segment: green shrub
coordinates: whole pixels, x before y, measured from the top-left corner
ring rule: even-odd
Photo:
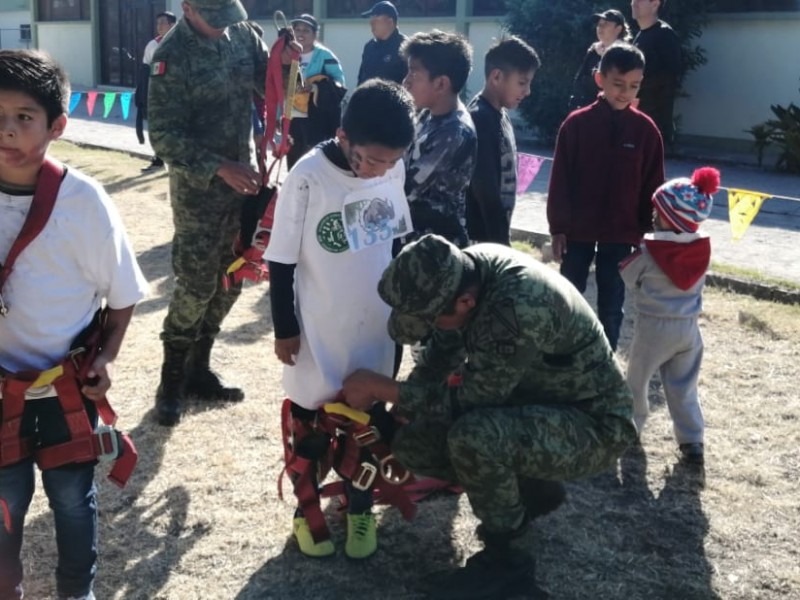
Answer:
[[[635,33],[637,24],[630,17],[630,0],[507,0],[508,11],[506,25],[509,31],[525,39],[535,47],[542,60],[542,67],[535,79],[531,95],[522,104],[521,113],[543,142],[552,142],[560,125],[567,113],[567,104],[572,88],[572,81],[589,45],[596,40],[591,15],[615,7],[625,15]],[[672,26],[682,41],[684,70],[683,75],[701,66],[707,61],[704,50],[693,42],[700,36],[708,18],[708,10],[716,0],[671,0],[659,15]]]
[[[791,102],[787,107],[779,105],[771,105],[771,109],[776,118],[754,126],[747,132],[754,136],[760,166],[764,146],[774,143],[781,149],[776,165],[778,169],[794,173],[800,173],[800,107]]]

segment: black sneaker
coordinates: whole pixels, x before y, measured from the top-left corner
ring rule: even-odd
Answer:
[[[678,445],[683,460],[689,463],[702,464],[704,461],[704,447],[703,443],[687,443]]]

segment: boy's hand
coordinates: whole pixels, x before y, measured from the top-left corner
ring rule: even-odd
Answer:
[[[276,339],[274,345],[276,357],[284,364],[290,366],[294,366],[295,364],[294,357],[299,353],[300,347],[300,336],[294,336],[294,337],[283,339]]]
[[[563,255],[566,254],[567,244],[566,234],[553,234],[551,237],[551,241],[552,251],[554,259],[557,263],[561,263]]]
[[[110,374],[112,363],[99,354],[93,363],[87,373],[87,383],[81,387],[81,393],[92,401],[98,401],[104,398],[111,385],[111,381]]]

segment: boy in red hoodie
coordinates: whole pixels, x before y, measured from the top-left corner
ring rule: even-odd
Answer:
[[[698,231],[699,224],[710,215],[713,195],[719,187],[720,175],[716,169],[705,167],[695,171],[691,179],[681,178],[671,180],[659,187],[653,195],[655,233],[645,235],[639,251],[620,264],[621,277],[632,294],[638,312],[626,379],[634,395],[634,422],[640,434],[648,415],[648,387],[651,376],[659,370],[677,441],[684,460],[699,463],[703,461],[704,420],[698,396],[698,379],[703,353],[703,342],[698,323],[698,316],[702,308],[702,292],[711,253],[709,235]]]
[[[628,44],[618,41],[604,52],[595,80],[602,91],[600,98],[589,106],[571,113],[560,127],[548,191],[547,212],[554,258],[561,263],[560,271],[581,293],[585,293],[590,267],[594,261],[597,287],[597,312],[612,350],[616,350],[623,318],[625,287],[617,272],[619,263],[630,255],[645,233],[652,230],[651,196],[665,180],[663,144],[657,128],[650,118],[633,107],[643,76],[645,65],[642,52]]]

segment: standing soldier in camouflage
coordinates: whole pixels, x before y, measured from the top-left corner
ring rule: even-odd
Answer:
[[[209,367],[210,352],[221,324],[241,292],[240,286],[222,289],[221,275],[234,258],[232,247],[239,228],[242,203],[259,190],[260,176],[256,169],[251,120],[253,92],[263,95],[268,55],[267,46],[246,22],[247,14],[239,0],[187,0],[182,3],[184,17],[158,47],[151,65],[149,97],[150,136],[154,150],[169,165],[170,195],[175,229],[172,250],[175,287],[161,336],[164,346],[164,359],[156,401],[159,424],[173,426],[180,420],[180,401],[184,394],[209,400],[240,401],[245,397],[241,388],[226,387]]]
[[[404,383],[360,369],[345,380],[344,392],[349,405],[364,410],[377,400],[391,402],[410,423],[397,431],[391,446],[396,457],[413,472],[459,483],[465,490],[476,517],[482,521],[477,533],[486,546],[459,569],[430,579],[436,599],[501,598],[520,593],[533,586],[533,560],[523,547],[522,536],[530,519],[554,510],[565,498],[562,480],[587,476],[608,468],[637,436],[632,420],[632,397],[597,318],[585,300],[565,278],[525,254],[499,245],[475,245],[463,251],[439,236],[428,235],[406,247],[389,265],[379,283],[379,295],[393,308],[388,329],[394,340],[407,344],[431,335],[419,362]],[[458,387],[448,387],[448,376],[459,369],[463,379]]]

